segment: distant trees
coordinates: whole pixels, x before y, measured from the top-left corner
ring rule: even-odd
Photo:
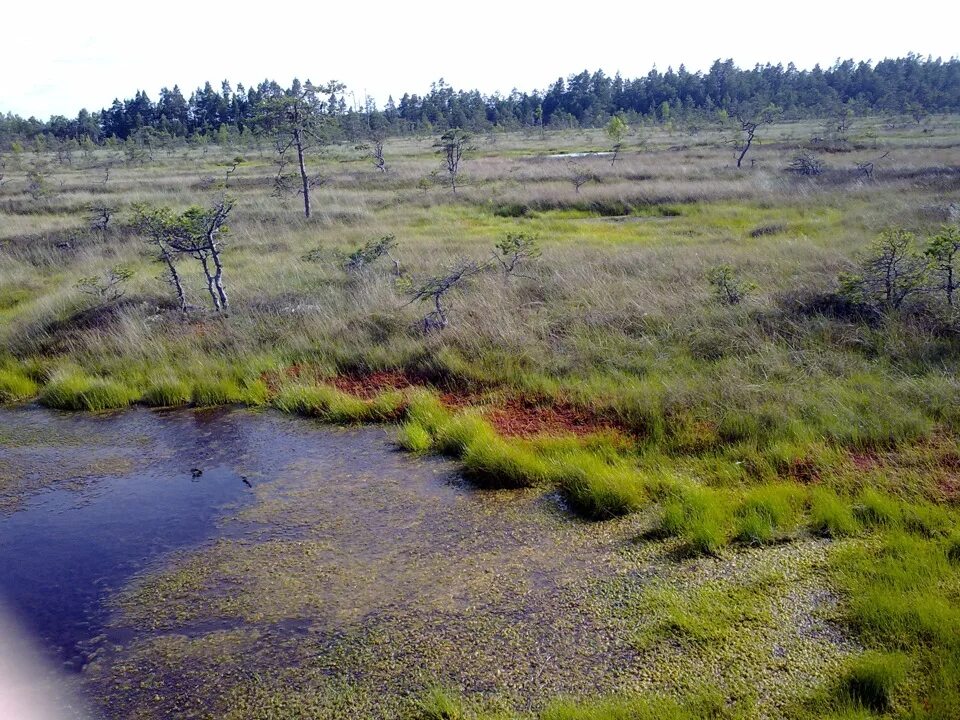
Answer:
[[[263,98],[257,108],[257,123],[260,129],[274,136],[278,158],[277,186],[282,190],[287,190],[285,170],[289,151],[295,153],[300,186],[297,192],[302,195],[305,217],[309,218],[311,214],[310,189],[320,182],[319,176],[309,174],[307,168],[307,156],[310,151],[329,141],[330,104],[335,101],[335,94],[344,88],[343,84],[333,81],[324,85],[314,86],[309,80],[302,86],[298,80],[294,80],[290,88]],[[323,99],[324,95],[331,99]]]

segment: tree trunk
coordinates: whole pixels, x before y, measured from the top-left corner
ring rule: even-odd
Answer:
[[[174,264],[170,253],[165,249],[161,249],[162,257],[167,266],[171,283],[174,285],[180,307],[181,313],[186,313],[186,305],[185,294],[179,274]]]
[[[206,278],[208,291],[211,297],[214,308],[217,312],[221,312],[221,303],[215,288],[214,276],[210,273],[207,259],[205,255],[201,255],[200,258],[202,268]]]
[[[299,169],[301,177],[305,217],[309,219],[311,211],[309,191],[309,180],[305,166],[302,137],[300,129],[294,130],[294,141],[297,151]]]
[[[212,256],[215,266],[214,283],[220,302],[221,308],[226,311],[229,305],[228,297],[223,286],[223,266],[220,259],[220,253],[214,246],[211,251]]]

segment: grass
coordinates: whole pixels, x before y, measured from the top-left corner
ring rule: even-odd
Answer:
[[[819,708],[838,717],[884,712],[955,716],[958,602],[957,469],[960,465],[960,344],[955,318],[940,308],[867,317],[852,312],[836,299],[837,279],[884,225],[905,226],[923,237],[947,221],[956,181],[938,170],[960,164],[960,133],[954,118],[892,128],[860,117],[889,152],[870,183],[860,181],[855,166],[880,154],[866,148],[830,158],[831,172],[819,178],[796,179],[781,170],[817,127],[789,122],[768,129],[778,137],[751,150],[757,166],[737,172],[713,129],[645,128],[647,148],[624,153],[613,167],[604,158],[583,160],[597,180],[575,192],[564,164],[542,157],[548,152],[604,146],[601,133],[549,133],[544,140],[506,133],[463,164],[470,181],[456,194],[417,185],[437,164],[423,137],[388,140],[389,174],[374,173],[346,144],[311,162],[331,180],[314,194],[315,216],[309,221],[268,194],[273,171],[265,158],[243,163],[232,177],[237,198],[225,261],[233,311],[228,319],[198,309],[183,319],[121,212],[105,237],[84,230],[83,206],[95,198],[127,209],[134,200],[183,208],[206,197],[196,177],[217,176],[240,148],[162,149],[144,166],[125,165],[121,151],[107,148],[63,168],[49,155],[52,195],[37,203],[25,191],[25,171],[10,167],[4,187],[0,255],[0,403],[38,401],[58,409],[106,411],[141,402],[150,406],[262,405],[335,423],[398,422],[397,444],[408,451],[449,456],[481,487],[557,490],[573,514],[594,520],[621,519],[639,535],[672,538],[680,563],[710,562],[742,552],[763,552],[813,533],[839,554],[824,577],[840,592],[844,623],[872,652]],[[520,231],[536,237],[542,253],[511,276],[485,272],[449,294],[449,326],[440,333],[421,333],[426,306],[411,302],[407,291],[465,258],[485,260],[498,240]],[[500,433],[485,409],[506,396],[613,427],[624,441],[586,437],[510,438]],[[696,716],[683,698],[618,698],[557,703],[543,717],[593,717]],[[678,633],[710,643],[730,597],[683,591],[668,599]],[[399,279],[389,263],[348,278],[337,256],[389,232],[398,236]],[[397,370],[427,387],[358,397],[329,384],[337,373],[359,375]],[[78,281],[119,263],[133,270],[121,302],[98,304],[75,289]],[[717,302],[704,278],[709,267],[727,266],[757,287],[736,307]],[[185,262],[182,271],[191,303],[204,302],[199,270]],[[902,654],[905,677],[893,672]],[[105,184],[102,166],[114,167]]]
[[[0,367],[0,404],[22,402],[28,400],[37,394],[39,387],[30,377],[16,369],[4,368]]]
[[[126,408],[138,399],[139,393],[116,381],[87,375],[81,371],[68,369],[55,374],[44,387],[39,396],[40,403],[48,407],[64,410],[85,410],[94,412]]]
[[[897,654],[869,653],[857,658],[841,681],[837,691],[838,699],[845,704],[879,713],[888,712],[893,705],[893,697],[896,687],[905,679],[908,663],[904,656]]]

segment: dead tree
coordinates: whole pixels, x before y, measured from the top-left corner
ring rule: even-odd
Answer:
[[[737,155],[736,168],[741,168],[742,162],[755,140],[757,131],[761,126],[771,123],[779,112],[779,108],[771,105],[758,112],[742,112],[737,115],[737,122],[739,126],[739,135],[733,139],[733,144]]]
[[[383,153],[383,149],[385,137],[382,131],[372,131],[369,135],[369,142],[357,144],[354,149],[362,152],[371,159],[376,169],[382,173],[386,173],[387,169]]]
[[[871,179],[875,168],[875,164],[889,155],[889,151],[873,160],[867,161],[861,163],[857,163],[857,170],[859,175],[867,179]]]
[[[594,175],[585,168],[582,163],[572,160],[568,160],[568,174],[577,194],[580,194],[580,188],[588,182],[594,179]]]
[[[93,203],[88,206],[88,216],[91,229],[102,232],[106,231],[108,225],[117,211],[117,207],[104,204]]]

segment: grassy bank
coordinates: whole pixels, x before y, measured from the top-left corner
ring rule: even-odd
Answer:
[[[302,219],[295,200],[271,196],[272,162],[266,147],[167,151],[142,164],[126,164],[102,150],[64,167],[45,156],[49,193],[27,193],[25,157],[0,193],[0,403],[39,402],[53,409],[103,411],[141,404],[157,407],[239,404],[273,408],[335,423],[395,422],[401,448],[455,458],[470,482],[484,489],[538,488],[556,498],[570,517],[599,522],[638,515],[650,519],[637,541],[674,543],[678,560],[721,558],[823,538],[831,558],[816,574],[822,586],[840,593],[842,620],[866,651],[788,710],[793,717],[942,716],[958,715],[956,605],[960,598],[957,501],[960,496],[960,337],[953,311],[928,291],[925,302],[878,309],[853,303],[840,292],[842,273],[862,270],[864,253],[886,227],[905,228],[923,240],[956,221],[960,122],[938,116],[917,127],[893,127],[865,118],[850,152],[825,155],[826,172],[808,178],[785,170],[814,127],[803,124],[778,125],[752,153],[755,165],[739,171],[713,131],[638,130],[615,164],[600,156],[576,161],[592,180],[577,189],[569,160],[546,156],[603,144],[602,136],[583,133],[490,137],[466,160],[456,195],[430,178],[438,163],[428,137],[396,140],[386,146],[390,171],[382,175],[344,145],[313,161],[329,180],[315,192],[315,217]],[[182,315],[149,244],[129,223],[136,201],[182,209],[208,200],[236,155],[245,157],[229,181],[235,204],[223,253],[232,309],[227,316],[206,310],[200,269],[180,263],[191,310]],[[718,717],[705,699],[678,697],[556,703],[541,717]],[[444,296],[449,325],[425,334],[423,320],[435,307],[413,294],[466,260],[483,267]],[[670,595],[676,627],[708,645],[720,640],[697,619],[697,606],[717,599]],[[532,237],[535,249],[510,272],[493,258],[505,237]],[[351,252],[389,234],[397,240],[391,254],[354,271],[346,263]],[[89,205],[115,206],[116,219],[103,230],[88,226]],[[709,279],[720,266],[744,293],[733,303]],[[116,266],[125,269],[119,295],[99,292]],[[362,381],[380,373],[404,380],[366,388]],[[883,155],[870,176],[857,168]],[[723,713],[750,712],[725,703]]]

